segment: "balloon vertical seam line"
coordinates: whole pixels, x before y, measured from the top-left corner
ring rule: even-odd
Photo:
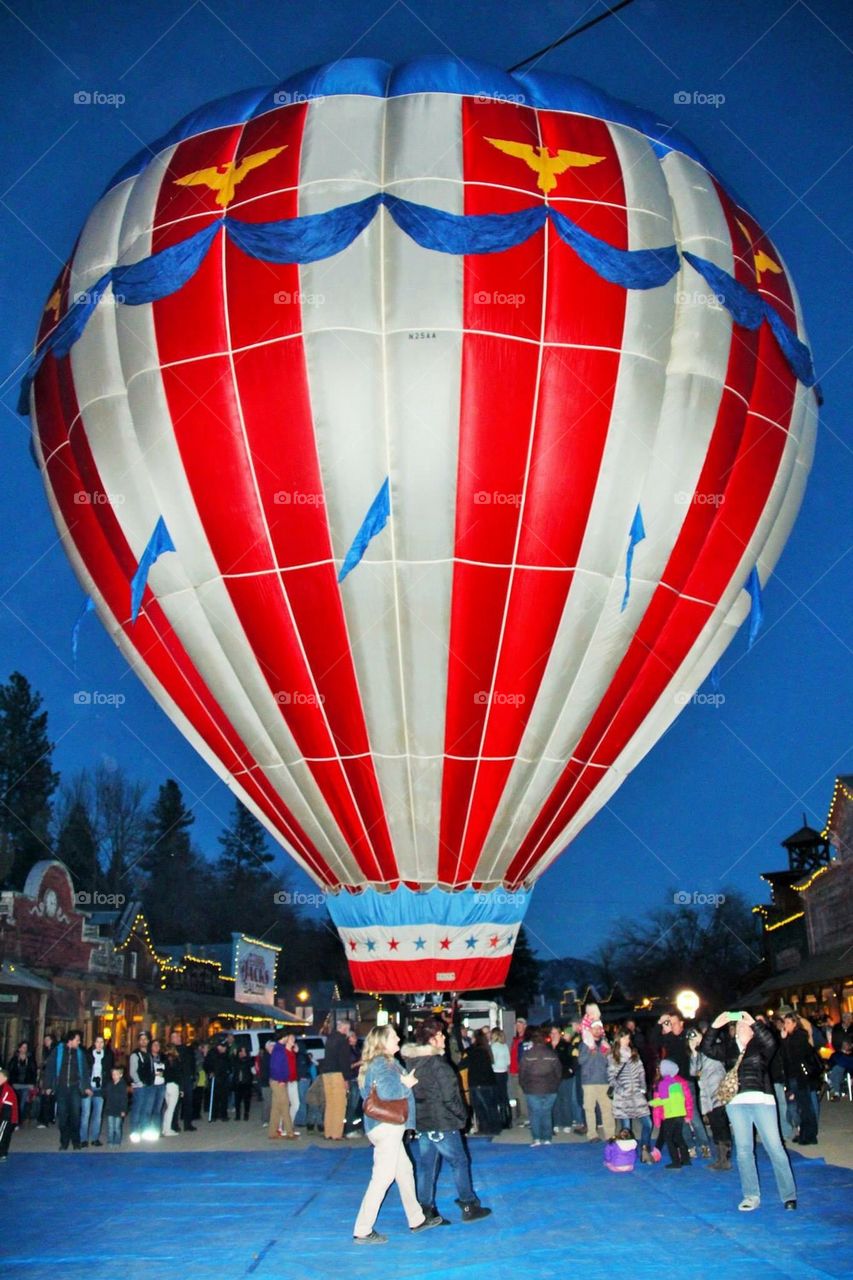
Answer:
[[[572,784],[560,803],[554,815],[526,858],[523,869],[524,874],[528,873],[538,860],[547,859],[552,843],[562,843],[564,836],[564,812],[572,797],[576,795],[581,783],[581,775]],[[736,462],[746,455],[743,450],[743,442],[745,437],[761,361],[757,344],[753,355],[752,374],[749,397],[744,399],[745,406],[744,423],[735,457],[728,471],[725,483],[725,489],[729,487]],[[671,674],[667,687],[677,678],[678,672],[693,655],[710,620],[709,616],[689,651]],[[737,598],[744,586],[736,590],[730,585],[740,577],[741,567],[749,549],[750,543],[742,541],[743,554],[738,562],[738,569],[730,581],[729,590],[733,599]],[[738,338],[736,317],[730,313],[730,330],[727,360],[727,369],[731,362],[732,349]],[[603,729],[591,753],[597,751],[613,724],[619,710],[617,707],[607,725]],[[718,525],[718,521],[724,521],[723,515],[719,509],[706,534],[706,542]],[[768,489],[768,499],[779,476],[784,459],[784,450],[778,462],[775,476]],[[589,800],[592,793],[603,780],[603,775],[588,792],[581,804],[579,812]],[[735,253],[735,244],[730,235],[727,253],[734,261]],[[691,261],[692,255],[682,253],[681,257],[694,271],[698,267]],[[637,737],[636,730],[620,752],[620,756],[630,749],[631,742]],[[673,218],[675,223],[677,216],[677,208],[673,198]],[[719,195],[715,193],[724,218],[725,214]],[[756,530],[753,529],[749,542],[754,541]],[[647,655],[644,664],[648,662],[651,655]],[[750,451],[754,445],[750,445],[746,452]],[[672,189],[667,181],[670,194]],[[761,328],[761,323],[756,327]]]
[[[558,731],[560,722],[574,695],[576,690],[581,684],[589,653],[594,652],[596,640],[605,626],[606,619],[609,623],[608,608],[612,598],[618,599],[622,593],[619,587],[619,573],[613,573],[606,598],[586,647],[584,655],[578,664],[571,686],[567,692],[558,715],[554,717],[546,746],[546,750],[550,747]],[[672,241],[679,250],[682,242],[679,235],[679,223],[676,205],[672,194],[672,190],[662,165],[661,166],[669,204],[669,223]],[[544,837],[539,840],[530,853],[526,856],[525,861],[519,871],[519,877],[531,875],[537,861],[537,857],[547,857],[547,848],[540,856],[539,852],[543,844]],[[510,841],[516,821],[512,821],[508,826],[507,832],[493,861],[492,871],[496,865]],[[631,644],[632,633],[628,637],[620,657],[614,666],[607,687],[608,689]],[[665,363],[666,377],[671,366],[675,325],[675,319],[670,329],[669,342],[669,352]],[[560,778],[554,780],[541,805],[538,816],[553,794],[555,787],[559,786]],[[524,798],[530,793],[535,781],[535,775],[539,771],[537,766],[524,791]],[[683,271],[683,258],[679,252],[679,271],[675,277],[677,286],[678,277]],[[574,749],[582,739],[583,734],[581,731],[581,738],[576,739],[572,748],[572,753],[566,767],[574,758]],[[663,400],[658,412],[658,428],[660,425],[660,413],[662,408]],[[553,824],[549,824],[545,832],[550,831]],[[627,207],[628,202],[626,193],[625,203]],[[644,579],[635,579],[639,583]],[[526,838],[522,832],[522,841]],[[562,810],[565,800],[559,809]],[[520,803],[519,811],[523,808]],[[638,501],[640,496],[638,489]]]
[[[382,404],[385,441],[386,474],[388,485],[389,517],[387,525],[391,545],[392,573],[395,627],[397,643],[397,659],[403,734],[407,757],[407,783],[410,805],[410,816],[416,875],[419,881],[421,872],[413,781],[409,749],[410,737],[403,656],[402,628],[396,555],[397,534],[395,513],[396,501],[391,452],[391,426],[389,404],[389,391],[388,346],[386,325],[387,313],[386,246],[388,226],[388,212],[380,208],[379,217],[380,322],[382,327]],[[384,190],[387,166],[388,98],[383,102],[382,119],[380,190]],[[382,798],[381,782],[377,774],[377,787]],[[396,850],[394,852],[395,866],[398,871]]]
[[[231,343],[231,326],[229,308],[227,265],[227,237],[223,234],[220,239],[222,293],[222,314],[228,349],[227,353],[231,379],[231,383],[247,465],[250,471],[258,512],[266,537],[267,546],[272,562],[276,559],[268,520],[261,496],[253,457],[248,438]],[[330,740],[334,742],[322,699],[318,697],[316,682],[305,652],[302,638],[298,630],[284,583],[279,575],[278,579],[286,609],[316,697],[319,711],[324,721]],[[351,786],[341,763],[340,769],[354,806],[364,827],[364,822],[351,791]],[[238,153],[245,129],[245,123],[236,137],[234,155]],[[338,853],[334,850],[334,857],[338,864],[339,871],[345,880],[347,874]],[[286,806],[283,798],[279,797],[280,803]]]
[[[547,220],[542,228],[543,244],[541,261],[542,281],[539,345],[533,403],[531,407],[529,435],[521,499],[518,511],[513,549],[512,564],[506,588],[502,618],[480,740],[479,755],[487,737],[496,681],[500,665],[516,572],[516,565],[521,538],[530,472],[534,451],[544,358],[544,340],[546,332],[549,274],[549,240],[551,232]],[[480,771],[480,763],[478,759],[470,786],[465,821],[459,843],[454,879],[458,879]],[[540,112],[534,107],[534,115],[539,146],[543,145]],[[471,869],[473,875],[483,851],[482,844]],[[548,196],[544,194],[543,205],[548,208]],[[489,839],[487,831],[483,844]]]

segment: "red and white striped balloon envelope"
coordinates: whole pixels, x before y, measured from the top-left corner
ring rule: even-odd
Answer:
[[[685,138],[581,82],[427,58],[399,67],[352,59],[202,108],[128,165],[96,204],[47,304],[27,385],[37,452],[53,513],[70,559],[101,620],[167,715],[329,896],[358,989],[393,991],[487,988],[502,983],[531,885],[599,809],[697,690],[759,599],[801,502],[817,427],[814,377],[796,296],[778,249]]]

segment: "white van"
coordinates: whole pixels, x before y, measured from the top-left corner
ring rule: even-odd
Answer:
[[[245,1046],[249,1052],[250,1057],[255,1058],[269,1040],[277,1036],[279,1028],[273,1025],[258,1027],[248,1030],[220,1032],[214,1039],[214,1043],[224,1040],[228,1034],[233,1035],[235,1044],[238,1049]],[[295,1027],[286,1029],[296,1034],[297,1045],[310,1053],[314,1064],[319,1065],[325,1054],[325,1037],[318,1035],[299,1035]]]

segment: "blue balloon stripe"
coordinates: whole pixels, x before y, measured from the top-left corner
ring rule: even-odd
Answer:
[[[370,887],[357,894],[342,892],[328,897],[326,902],[335,927],[356,928],[372,925],[399,927],[410,925],[443,925],[461,927],[483,922],[510,925],[519,923],[524,917],[532,892],[520,889],[483,891],[465,889],[451,893],[438,887],[422,892],[401,885],[392,892],[381,893]]]
[[[432,251],[461,255],[496,253],[525,242],[550,219],[561,238],[602,278],[628,289],[651,289],[666,284],[679,270],[679,254],[675,245],[645,250],[621,250],[595,237],[549,206],[540,205],[508,214],[472,215],[452,214],[381,192],[362,200],[319,214],[254,225],[227,216],[211,223],[179,243],[136,263],[112,268],[74,302],[33,355],[22,380],[18,412],[28,413],[30,385],[48,351],[62,358],[83,333],[87,322],[110,283],[117,302],[135,306],[156,301],[177,291],[193,277],[222,227],[236,246],[258,260],[280,263],[312,263],[342,252],[366,229],[383,204],[398,227],[418,244]],[[794,375],[807,387],[816,383],[810,352],[770,303],[708,261],[686,251],[683,256],[703,277],[739,325],[754,330],[766,319]]]

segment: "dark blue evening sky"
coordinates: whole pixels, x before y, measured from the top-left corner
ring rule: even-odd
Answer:
[[[823,826],[836,772],[853,772],[851,729],[851,579],[853,575],[853,476],[850,301],[853,288],[850,137],[853,90],[853,10],[839,0],[637,0],[629,8],[544,58],[541,69],[576,74],[673,122],[699,146],[770,231],[797,285],[825,398],[814,468],[798,522],[765,595],[765,627],[749,654],[743,633],[722,660],[722,706],[691,705],[541,883],[527,922],[541,956],[588,953],[603,939],[614,916],[656,905],[679,890],[712,894],[731,883],[757,902],[764,893],[757,873],[780,864],[779,841],[807,819]],[[17,385],[50,285],[105,182],[133,153],[203,102],[350,54],[396,60],[446,51],[508,67],[605,7],[599,0],[507,0],[342,0],[294,3],[155,0],[10,0],[0,8],[6,135],[0,164],[4,407],[3,532],[0,572],[0,678],[20,668],[46,699],[57,767],[65,774],[102,760],[115,760],[154,788],[169,774],[178,779],[195,811],[197,843],[211,852],[231,806],[230,796],[155,705],[95,620],[84,625],[76,674],[69,637],[83,597],[56,536],[39,477],[28,452],[28,424],[15,413]],[[75,705],[79,688],[124,695],[120,708]],[[74,104],[79,90],[125,97],[120,107]],[[674,94],[725,95],[720,105],[675,103]]]

